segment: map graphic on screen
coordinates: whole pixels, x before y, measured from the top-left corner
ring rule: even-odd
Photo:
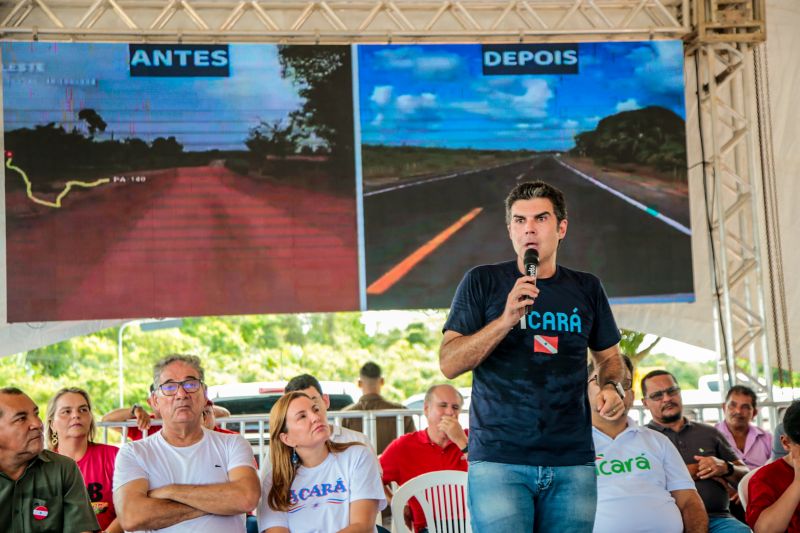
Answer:
[[[8,317],[10,322],[107,318],[341,310],[359,308],[351,56],[351,47],[303,47],[259,45],[155,45],[16,43],[2,42],[5,139]]]

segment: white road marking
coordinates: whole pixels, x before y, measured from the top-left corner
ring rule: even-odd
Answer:
[[[616,190],[594,178],[571,166],[560,159],[556,158],[557,162],[566,168],[600,188],[618,197],[626,202],[658,219],[682,233],[691,236],[691,229],[685,226],[679,222],[661,213],[630,197],[621,192]]]

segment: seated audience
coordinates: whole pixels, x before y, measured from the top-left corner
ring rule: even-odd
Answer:
[[[135,402],[130,408],[121,408],[113,410],[108,413],[101,418],[101,422],[124,422],[136,420],[137,425],[133,427],[121,428],[117,427],[113,428],[121,431],[126,428],[127,439],[131,441],[139,440],[145,436],[145,432],[149,436],[161,430],[161,416],[154,402],[154,385],[150,384],[150,393],[146,401],[153,411],[151,414],[141,405]],[[225,408],[211,404],[215,417],[225,418],[230,416],[230,412]]]
[[[756,533],[766,533],[779,532],[800,533],[800,401],[796,400],[788,408],[783,419],[783,433],[780,438],[783,446],[787,452],[785,456],[764,466],[754,473],[749,482],[748,491],[749,502],[746,507],[746,520]]]
[[[381,389],[384,384],[384,380],[380,366],[373,362],[367,362],[361,367],[358,385],[362,392],[361,398],[355,403],[345,407],[342,411],[397,410],[406,408],[401,404],[384,399],[381,395]],[[397,436],[397,425],[395,417],[380,417],[376,419],[377,444],[376,453],[381,454],[385,449]],[[359,418],[347,418],[342,421],[343,427],[358,431],[363,431],[363,420]],[[404,435],[415,431],[413,417],[407,415],[404,419]]]
[[[691,475],[708,515],[710,532],[741,533],[749,532],[749,528],[730,513],[730,491],[748,471],[724,436],[715,428],[709,425],[689,420],[683,415],[680,387],[672,374],[664,370],[654,370],[643,377],[641,384],[644,405],[650,412],[653,419],[647,426],[667,437],[678,450]]]
[[[787,455],[787,451],[783,448],[781,436],[784,435],[783,423],[782,421],[777,424],[773,433],[773,438],[772,451],[770,460],[774,461]],[[781,416],[779,416],[779,420],[783,420]]]
[[[331,429],[318,404],[302,392],[289,392],[276,402],[270,413],[270,452],[271,474],[262,480],[262,496],[258,512],[259,530],[269,533],[300,533],[354,531],[375,531],[376,515],[386,504],[381,486],[378,464],[374,453],[360,442],[338,443],[331,440]]]
[[[187,355],[171,355],[157,362],[153,370],[154,385],[153,406],[162,416],[163,429],[151,437],[126,444],[118,453],[114,476],[114,501],[120,523],[125,530],[141,530],[195,533],[200,532],[243,532],[245,528],[245,514],[256,507],[260,496],[259,483],[254,465],[251,447],[242,436],[208,431],[202,424],[203,410],[207,403],[204,373],[199,357]]]
[[[77,462],[87,488],[92,507],[102,530],[108,533],[121,533],[122,529],[117,522],[112,493],[114,465],[118,451],[117,447],[93,442],[96,429],[92,411],[91,401],[87,392],[79,388],[61,388],[48,403],[45,435],[48,447],[59,454],[66,456]]]
[[[154,396],[154,387],[151,383],[150,388],[150,393],[145,401],[154,412],[150,413],[139,403],[135,403],[129,408],[121,408],[113,410],[105,414],[101,419],[102,422],[124,422],[135,420],[137,424],[136,426],[124,428],[120,427],[113,428],[120,431],[126,431],[127,439],[131,441],[139,440],[144,437],[146,431],[148,436],[160,431],[161,427],[160,421],[161,416],[154,404],[153,400]]]
[[[37,406],[26,394],[14,387],[0,388],[0,522],[4,531],[23,532],[45,531],[65,533],[91,532],[99,530],[98,522],[92,509],[84,482],[78,467],[72,459],[44,449],[43,426]]]
[[[764,465],[770,460],[772,437],[769,432],[758,427],[753,424],[757,414],[757,398],[755,392],[747,386],[737,385],[730,388],[726,397],[726,401],[723,405],[724,419],[715,426],[729,442],[737,455],[744,463],[751,470]]]
[[[447,384],[431,386],[426,393],[423,406],[423,411],[428,423],[427,429],[404,435],[391,443],[380,457],[380,463],[383,471],[382,478],[387,494],[392,495],[389,488],[392,481],[400,485],[413,478],[425,473],[441,470],[454,470],[467,471],[467,452],[468,436],[457,420],[463,404],[463,398],[458,390]],[[412,499],[409,506],[411,511],[414,531],[426,531],[426,521],[421,507],[416,499]]]
[[[327,420],[327,411],[330,407],[330,399],[327,394],[323,394],[321,384],[314,376],[307,374],[302,374],[291,379],[287,384],[285,388],[285,393],[294,392],[303,392],[316,404],[325,420]],[[329,424],[332,442],[360,442],[366,445],[372,449],[369,439],[363,433],[356,431],[334,424]]]
[[[225,409],[214,405],[213,401],[209,399],[206,404],[203,410],[203,426],[208,429],[221,433],[233,434],[237,434],[237,432],[220,427],[216,422],[216,409]]]
[[[627,356],[623,356],[626,366],[624,378],[621,383],[625,396],[623,400],[625,416],[611,420],[601,416],[596,407],[596,399],[599,392],[596,368],[589,366],[588,396],[591,407],[598,494],[594,533],[616,533],[622,531],[629,533],[657,531],[661,533],[695,533],[708,531],[708,517],[688,470],[677,450],[665,436],[646,427],[639,426],[634,419],[627,416],[634,401],[632,386],[633,364]]]
[[[755,392],[747,386],[735,385],[728,390],[723,408],[724,419],[715,425],[720,432],[727,440],[737,455],[751,471],[767,463],[770,459],[772,442],[772,437],[769,432],[758,427],[752,423],[757,414],[757,398]],[[731,487],[729,490],[731,514],[741,521],[745,522],[745,512],[739,500],[739,492]]]

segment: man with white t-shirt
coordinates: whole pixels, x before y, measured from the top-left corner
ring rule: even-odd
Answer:
[[[613,420],[601,416],[595,404],[598,391],[597,372],[590,364],[589,372],[588,393],[592,416],[592,432],[596,456],[597,491],[598,497],[593,533],[640,532],[660,531],[658,533],[695,533],[708,531],[708,520],[703,503],[681,455],[667,438],[654,430],[639,425],[627,415],[635,399],[632,389],[633,366],[630,359],[623,355],[626,368],[624,378],[621,384],[625,394],[623,401],[624,417]]]
[[[222,533],[245,531],[245,514],[256,507],[261,492],[249,444],[239,434],[223,434],[204,429],[202,422],[202,413],[207,401],[203,370],[198,357],[189,355],[170,355],[154,365],[155,406],[162,415],[164,429],[151,437],[128,444],[121,449],[117,457],[114,476],[114,501],[120,523],[126,531],[139,530],[175,533],[184,532],[212,531]]]

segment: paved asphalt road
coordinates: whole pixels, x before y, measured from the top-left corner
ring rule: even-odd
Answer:
[[[414,251],[475,207],[483,208],[480,214],[419,263],[382,295],[368,295],[368,308],[375,309],[449,307],[456,287],[465,272],[472,266],[514,259],[514,253],[505,227],[503,202],[510,189],[520,181],[544,179],[564,191],[567,199],[569,222],[567,235],[558,254],[558,263],[571,268],[592,272],[601,278],[610,297],[660,296],[693,293],[690,237],[595,185],[560,164],[554,156],[542,155],[528,160],[493,169],[457,175],[452,178],[426,181],[394,190],[370,191],[364,200],[367,286],[373,282]]]
[[[8,280],[8,317],[12,322],[132,317],[181,316],[358,309],[358,271],[355,198],[244,178],[219,165],[144,172],[146,184],[113,184],[92,190],[71,192],[62,209],[43,208],[25,216],[9,216],[7,232]],[[11,212],[23,212],[28,198],[13,195]]]

